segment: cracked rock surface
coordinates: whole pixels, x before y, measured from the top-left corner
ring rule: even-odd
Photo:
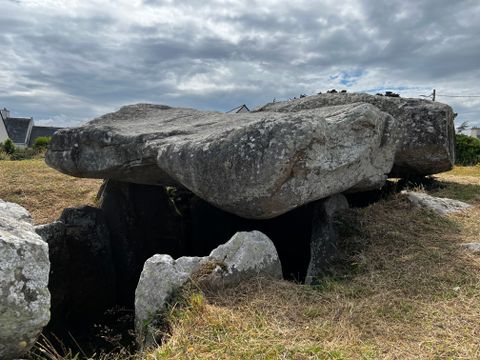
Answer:
[[[397,120],[394,124],[399,133],[399,145],[391,175],[395,177],[403,177],[413,175],[428,175],[447,171],[452,168],[454,161],[455,138],[454,133],[454,114],[452,108],[448,105],[427,100],[373,95],[362,93],[326,93],[293,100],[270,103],[255,110],[257,112],[275,112],[289,113],[332,106],[359,103],[368,103],[393,116]]]
[[[111,179],[142,184],[178,185],[186,188],[217,207],[247,218],[271,218],[312,201],[349,190],[360,191],[381,187],[392,168],[398,142],[398,129],[392,116],[366,102],[288,112],[267,112],[228,114],[145,104],[127,106],[114,113],[107,114],[78,128],[59,130],[53,138],[45,160],[50,166],[73,176]]]
[[[20,357],[32,347],[43,328],[48,323],[50,316],[50,294],[47,288],[50,265],[48,255],[48,246],[35,231],[30,215],[24,208],[19,205],[0,200],[0,359],[15,359]]]

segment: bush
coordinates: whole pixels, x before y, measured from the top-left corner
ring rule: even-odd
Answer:
[[[21,148],[15,146],[11,139],[7,139],[4,143],[0,143],[0,160],[26,160],[44,157],[45,152],[47,149],[51,139],[51,137],[40,137],[35,140],[33,147],[29,148]]]
[[[399,97],[401,96],[397,93],[395,93],[391,91],[386,91],[385,94],[386,97]]]
[[[3,146],[4,145],[0,144],[0,161],[3,160],[10,160],[10,155],[9,155],[3,150]]]
[[[456,157],[455,161],[457,165],[469,166],[474,165],[480,163],[480,139],[462,134],[456,134],[456,144],[455,149],[456,153]]]
[[[42,151],[46,151],[51,140],[51,137],[49,136],[42,136],[44,137],[39,137],[35,139],[35,141],[32,148],[39,152]]]
[[[14,153],[16,149],[15,145],[14,144],[11,139],[6,139],[4,143],[3,144],[3,151],[8,154],[10,155]]]
[[[39,153],[35,150],[31,148],[24,148],[26,149],[17,148],[14,153],[10,155],[10,160],[27,160],[35,158],[38,154]]]

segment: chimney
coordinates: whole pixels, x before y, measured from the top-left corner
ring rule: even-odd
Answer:
[[[8,110],[4,107],[4,108],[0,110],[1,116],[5,119],[9,117],[10,117],[10,111]]]

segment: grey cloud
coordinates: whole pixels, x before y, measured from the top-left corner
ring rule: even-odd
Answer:
[[[27,113],[42,119],[67,123],[89,119],[103,111],[115,108],[127,103],[147,101],[208,109],[226,110],[242,103],[252,106],[277,98],[287,98],[334,87],[354,90],[381,89],[390,86],[415,94],[422,88],[441,87],[456,91],[480,93],[478,60],[480,56],[480,25],[475,15],[480,15],[480,4],[474,1],[427,0],[423,1],[346,1],[342,4],[327,1],[309,2],[292,1],[279,6],[253,1],[227,4],[223,1],[193,1],[186,3],[145,0],[145,18],[126,17],[107,2],[106,8],[83,10],[77,14],[53,12],[49,15],[37,9],[21,2],[8,2],[0,16],[0,41],[3,45],[3,56],[0,60],[0,74],[14,79],[14,84],[0,84],[0,104],[20,113]],[[187,16],[170,23],[164,19],[147,20],[148,15],[170,8]],[[460,99],[456,102],[460,118],[480,119],[478,106],[467,105]],[[222,25],[232,33],[231,37],[222,32]],[[204,81],[204,89],[197,83]]]

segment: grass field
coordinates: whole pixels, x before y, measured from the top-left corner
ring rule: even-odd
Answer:
[[[470,211],[444,218],[415,208],[398,194],[364,208],[350,209],[338,217],[344,261],[342,266],[316,286],[308,286],[285,281],[266,281],[257,279],[235,288],[213,293],[193,291],[186,294],[186,305],[172,307],[169,317],[171,330],[162,346],[145,353],[131,356],[141,359],[480,359],[480,255],[463,250],[458,244],[469,242],[480,242],[480,167],[460,168],[437,176],[435,186],[424,190],[435,195],[460,199],[475,205]],[[54,220],[64,207],[92,203],[100,182],[96,180],[74,179],[49,169],[39,160],[18,162],[0,161],[1,198],[20,203],[32,212],[37,223]],[[127,357],[112,354],[111,358],[122,359]]]
[[[101,180],[83,179],[75,178],[61,173],[48,167],[41,158],[34,160],[13,161],[5,160],[0,161],[0,199],[20,204],[30,211],[36,224],[41,224],[51,222],[58,219],[63,209],[67,207],[73,207],[81,205],[93,205],[95,197],[101,184]]]
[[[343,237],[347,268],[325,279],[317,286],[307,286],[284,282],[254,282],[215,294],[193,296],[189,307],[171,312],[172,334],[167,343],[147,356],[148,359],[408,359],[480,359],[480,257],[463,250],[458,245],[464,242],[480,241],[479,207],[465,214],[444,218],[414,208],[402,198],[398,197],[361,209],[353,209],[343,214],[340,219],[343,223]]]
[[[471,211],[445,218],[415,208],[398,195],[361,209],[351,209],[341,215],[339,219],[346,265],[316,286],[307,286],[284,281],[268,282],[258,280],[214,294],[193,293],[187,298],[187,307],[172,310],[170,316],[171,332],[165,344],[144,357],[152,359],[480,359],[480,256],[463,250],[459,243],[480,241],[480,167],[458,168],[437,177],[438,182],[431,193],[461,199],[476,205]]]

